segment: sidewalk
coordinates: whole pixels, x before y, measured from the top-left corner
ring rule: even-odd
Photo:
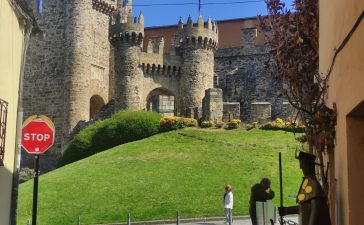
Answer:
[[[222,217],[215,217],[211,218],[203,218],[181,219],[180,221],[180,225],[225,225],[224,218]],[[176,220],[160,220],[158,221],[145,221],[131,222],[131,225],[169,225],[176,224]],[[236,216],[238,217],[234,217],[233,216],[234,220],[232,225],[252,225],[251,221],[249,216]],[[298,220],[297,216],[289,216],[284,218],[295,222],[299,221]],[[128,225],[125,223],[115,223],[113,224],[96,224],[99,225]],[[278,225],[278,221],[275,223]],[[269,225],[271,224],[266,224]]]

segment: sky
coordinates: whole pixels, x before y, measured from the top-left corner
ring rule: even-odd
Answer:
[[[198,9],[198,0],[133,0],[133,12],[134,16],[138,15],[141,10],[145,17],[145,27],[149,27],[171,25],[176,25],[181,15],[185,23],[190,13],[194,21],[196,21],[199,14]],[[205,21],[209,15],[214,20],[223,20],[239,18],[252,17],[259,15],[266,15],[266,6],[264,0],[202,0],[201,14],[204,18]],[[284,0],[287,6],[292,5],[292,0]]]

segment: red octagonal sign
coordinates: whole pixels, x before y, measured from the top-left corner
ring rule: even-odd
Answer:
[[[38,116],[35,115],[28,118],[23,124],[21,142],[23,148],[30,154],[40,155],[44,153],[53,145],[54,141],[55,130],[54,125],[51,120],[47,117],[42,115]]]

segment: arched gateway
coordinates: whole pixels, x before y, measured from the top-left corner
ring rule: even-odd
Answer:
[[[105,104],[105,102],[102,98],[102,97],[98,95],[95,95],[90,98],[90,120],[96,120],[100,118],[100,112],[102,108]]]
[[[176,114],[176,112],[175,95],[170,91],[162,88],[158,88],[153,90],[148,94],[146,101],[146,109],[149,111],[154,111],[159,113],[165,116],[172,116]]]

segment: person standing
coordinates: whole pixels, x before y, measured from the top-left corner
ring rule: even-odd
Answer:
[[[232,189],[231,185],[227,185],[225,188],[224,199],[224,203],[223,201],[224,206],[225,224],[229,224],[230,221],[232,224],[232,218],[233,200],[233,196]]]
[[[270,187],[271,183],[268,178],[263,178],[260,183],[255,184],[251,189],[249,213],[250,213],[251,220],[253,225],[257,225],[256,208],[256,202],[265,202],[268,200],[273,199],[275,194],[273,190],[272,191]]]

